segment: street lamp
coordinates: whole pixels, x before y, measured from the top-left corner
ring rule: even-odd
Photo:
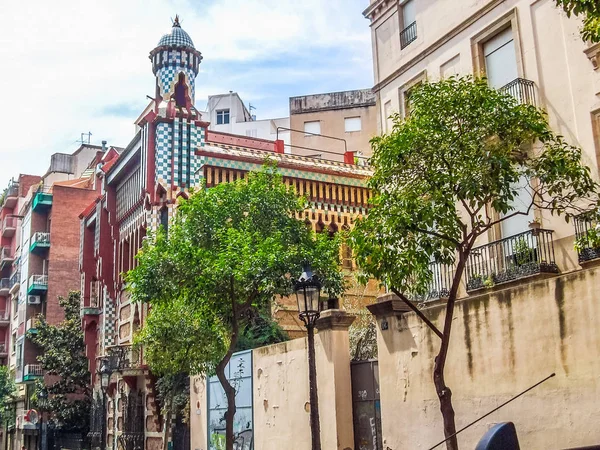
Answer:
[[[107,417],[106,404],[107,398],[107,394],[110,383],[110,378],[113,372],[110,366],[108,358],[101,358],[100,363],[100,367],[98,372],[100,376],[100,383],[102,394],[102,421],[101,444],[101,449],[104,450],[106,449],[106,439],[107,431],[106,427]]]
[[[320,315],[321,309],[320,294],[321,284],[317,276],[313,275],[310,265],[306,264],[300,277],[294,284],[294,289],[298,304],[299,317],[306,326],[308,338],[309,389],[310,397],[310,422],[311,428],[312,450],[321,450],[320,429],[315,357],[314,332],[315,324]]]
[[[45,386],[40,389],[38,396],[38,400],[39,418],[39,449],[42,450],[44,449],[43,441],[44,429],[43,424],[44,412],[47,407],[46,402],[48,398],[48,392]]]

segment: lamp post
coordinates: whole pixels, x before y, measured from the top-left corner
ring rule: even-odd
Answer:
[[[112,374],[112,370],[109,363],[108,358],[102,358],[100,361],[100,367],[99,372],[101,385],[102,397],[102,420],[101,443],[101,450],[106,450],[107,420],[107,413],[106,409],[107,393],[110,382],[110,378]]]
[[[303,273],[294,285],[294,289],[298,304],[299,317],[303,322],[307,330],[308,340],[309,387],[310,399],[310,422],[311,430],[312,450],[321,450],[320,431],[316,370],[314,336],[314,330],[315,324],[320,315],[321,309],[320,295],[321,285],[320,281],[312,272],[310,267],[307,263],[303,269]]]
[[[44,450],[45,447],[44,442],[44,425],[43,427],[44,412],[47,408],[46,402],[48,398],[48,392],[46,387],[42,387],[39,392],[38,395],[39,422],[39,449]]]

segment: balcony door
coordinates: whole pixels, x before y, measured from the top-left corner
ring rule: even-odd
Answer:
[[[533,208],[531,208],[528,214],[517,215],[503,221],[501,224],[502,237],[505,238],[527,231],[529,223],[533,220],[534,216],[533,212]],[[532,195],[527,178],[522,176],[516,186],[518,194],[511,203],[513,210],[508,212],[507,216],[513,214],[518,211],[525,213],[532,200]]]
[[[517,62],[512,29],[508,28],[494,36],[483,44],[483,51],[485,59],[485,67],[489,85],[494,88],[499,89],[519,77],[517,67]]]

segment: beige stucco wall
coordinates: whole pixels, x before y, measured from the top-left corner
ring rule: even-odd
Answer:
[[[371,156],[370,139],[377,134],[377,108],[373,105],[342,109],[319,111],[290,115],[290,127],[294,130],[304,130],[304,122],[320,121],[321,134],[347,140],[346,141],[348,151],[359,151],[365,156]],[[291,135],[292,153],[300,155],[310,155],[319,154],[321,150],[338,154],[322,153],[323,159],[343,161],[345,147],[343,142],[316,136],[305,135],[301,132],[293,132]],[[351,132],[345,132],[345,118],[361,117],[361,131]],[[301,149],[296,146],[318,149],[317,151]]]
[[[447,385],[452,389],[457,428],[462,427],[554,372],[555,377],[460,434],[461,448],[472,448],[490,426],[498,422],[514,421],[523,449],[561,449],[600,443],[600,407],[600,357],[600,305],[597,301],[600,269],[590,268],[465,299],[457,303],[446,373]],[[413,313],[398,317],[388,317],[388,330],[381,331],[382,317],[378,321],[379,368],[384,447],[391,450],[429,448],[443,438],[441,415],[432,380],[433,361],[438,350],[439,340]],[[439,306],[424,311],[440,327],[444,308]]]
[[[279,450],[283,448],[298,450],[309,450],[311,446],[311,433],[309,421],[310,404],[309,399],[307,338],[301,338],[257,349],[252,352],[254,435],[254,448],[264,450]],[[352,321],[346,314],[336,310],[323,312],[322,318],[333,318],[331,326],[327,325],[315,337],[316,364],[321,430],[322,449],[353,450],[354,446],[352,415],[349,345],[347,328]],[[205,382],[200,378],[194,378],[192,382],[191,399],[191,420],[192,450],[207,450],[207,411]]]

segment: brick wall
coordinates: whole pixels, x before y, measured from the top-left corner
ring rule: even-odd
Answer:
[[[80,240],[80,222],[79,215],[95,198],[97,194],[94,190],[82,189],[55,185],[53,189],[53,201],[50,231],[51,235],[51,244],[49,252],[49,263],[48,267],[49,283],[48,287],[46,316],[49,323],[54,324],[60,322],[64,317],[63,311],[58,304],[58,296],[66,296],[70,290],[80,290],[79,258]]]

